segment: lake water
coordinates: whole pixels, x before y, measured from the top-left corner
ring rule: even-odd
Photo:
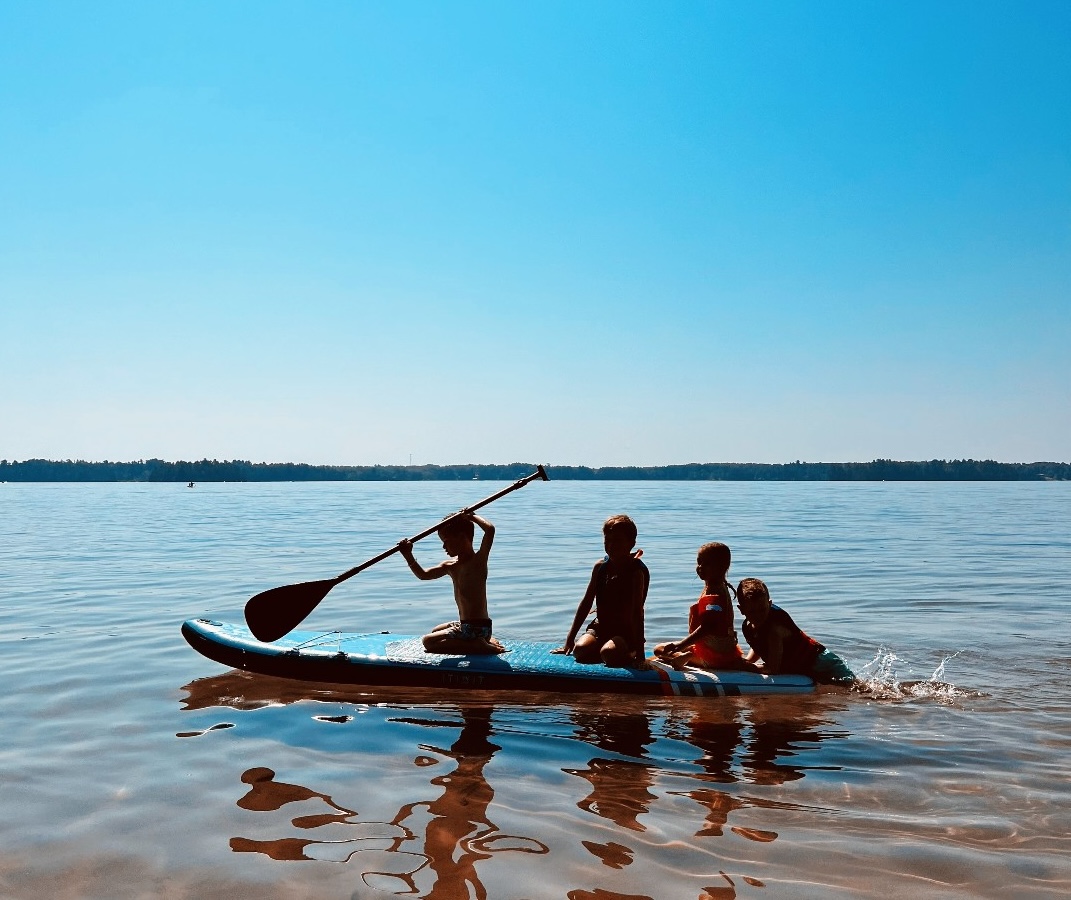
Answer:
[[[485,509],[499,528],[491,558],[490,601],[497,636],[562,640],[601,546],[600,522],[612,512],[633,515],[652,576],[647,622],[648,643],[684,636],[687,606],[700,594],[693,558],[700,543],[721,539],[734,550],[730,579],[761,576],[800,625],[843,656],[873,687],[869,694],[699,700],[332,688],[235,673],[195,654],[180,637],[181,620],[203,615],[239,621],[246,598],[268,587],[335,575],[504,486],[485,482],[259,484],[0,484],[0,723],[0,896],[7,898],[488,898],[492,900],[695,900],[699,898],[1041,898],[1071,894],[1071,634],[1071,483],[534,483]],[[303,628],[418,633],[454,615],[447,582],[417,582],[396,555],[334,589]],[[437,540],[416,545],[423,563],[442,559]]]

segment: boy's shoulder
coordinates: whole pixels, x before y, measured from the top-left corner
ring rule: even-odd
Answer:
[[[783,608],[771,602],[769,612],[763,625],[764,628],[777,628],[788,632],[792,632],[799,629],[789,613]]]
[[[487,556],[475,553],[449,558],[443,562],[443,566],[449,571],[464,572],[471,568],[486,567],[487,563]]]
[[[640,572],[649,573],[648,567],[638,555],[632,555],[625,559],[615,565],[620,567],[618,571],[631,572]],[[605,570],[611,561],[608,555],[603,555],[594,565],[593,572],[598,573]]]

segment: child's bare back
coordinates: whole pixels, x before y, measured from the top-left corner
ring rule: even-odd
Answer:
[[[476,554],[470,558],[463,560],[447,561],[448,571],[453,583],[454,596],[461,619],[487,618],[487,600],[486,585],[488,574],[487,557]]]

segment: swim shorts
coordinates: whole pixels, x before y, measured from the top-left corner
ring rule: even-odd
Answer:
[[[471,619],[452,622],[447,632],[449,637],[470,640],[480,639],[489,640],[492,635],[492,619]]]
[[[854,674],[843,660],[830,650],[823,649],[816,658],[811,673],[814,680],[819,683],[851,686],[856,680]]]

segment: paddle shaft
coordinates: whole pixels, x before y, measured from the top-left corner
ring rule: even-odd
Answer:
[[[307,617],[333,587],[398,551],[397,545],[334,578],[278,587],[257,594],[248,601],[245,607],[245,618],[252,634],[260,641],[273,642],[290,632]],[[539,466],[535,473],[459,512],[451,515],[410,539],[415,542],[429,535],[447,523],[484,506],[536,479],[549,480],[543,466]]]
[[[519,480],[513,484],[478,502],[469,506],[465,510],[446,517],[443,520],[409,539],[411,543],[415,543],[440,529],[444,524],[460,518],[468,512],[473,512],[522,487],[534,480],[549,480],[543,466],[539,465],[536,472]],[[334,579],[335,585],[342,582],[395,553],[400,549],[396,545],[361,564],[346,571]]]

